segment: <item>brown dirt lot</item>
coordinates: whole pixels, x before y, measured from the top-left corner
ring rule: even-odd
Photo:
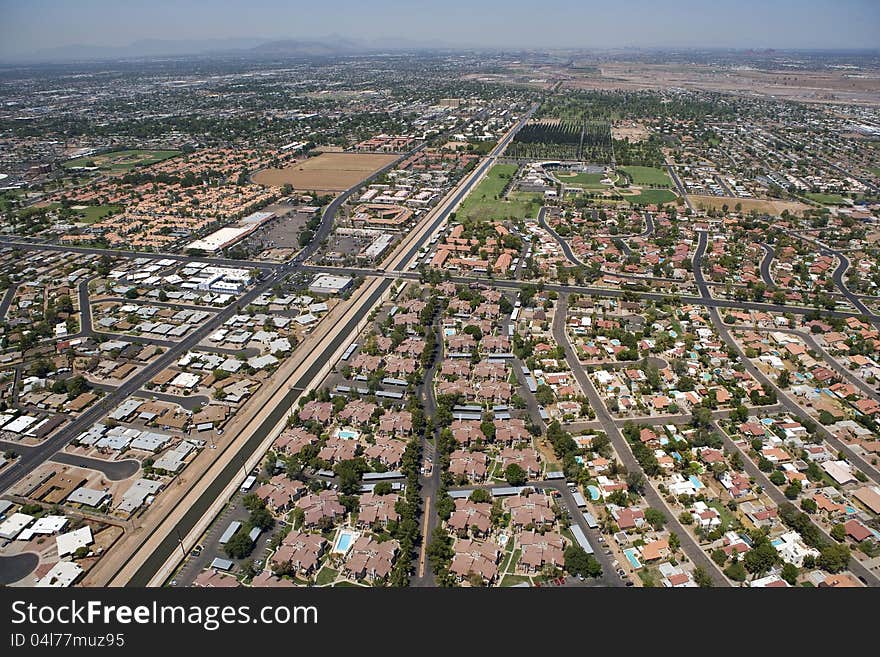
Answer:
[[[732,197],[721,197],[711,196],[689,195],[689,199],[696,209],[721,209],[725,203],[732,212],[736,204],[741,203],[742,211],[747,213],[754,210],[772,215],[779,215],[786,209],[793,214],[800,214],[810,207],[803,203],[770,199],[743,199]]]
[[[265,169],[254,174],[253,181],[259,184],[275,187],[291,184],[298,191],[341,192],[363,180],[376,171],[396,160],[400,155],[388,154],[324,153],[318,156],[301,161],[281,169]]]

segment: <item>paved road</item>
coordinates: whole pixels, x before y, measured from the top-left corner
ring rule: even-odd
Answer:
[[[717,423],[713,421],[713,426],[717,434],[722,437],[723,441],[729,452],[739,451],[743,456],[742,461],[745,472],[752,478],[761,485],[763,489],[777,506],[789,501],[776,485],[772,483],[764,472],[759,469],[750,456],[735,443],[730,437]],[[850,562],[850,570],[859,577],[864,579],[868,586],[876,587],[880,585],[880,577],[875,573],[869,570],[853,558]],[[815,523],[826,541],[830,544],[836,543],[822,527]]]
[[[673,164],[667,159],[666,168],[688,208],[694,212],[694,208],[689,198],[683,185],[678,177]]]
[[[0,299],[0,320],[4,320],[18,288],[18,284],[12,284],[4,293],[1,301]]]
[[[57,452],[49,459],[54,462],[99,471],[109,480],[116,481],[127,479],[137,473],[141,468],[140,462],[135,459],[128,459],[117,461],[110,461],[62,452]]]
[[[581,387],[584,391],[615,451],[628,472],[643,472],[633,455],[627,442],[594,386],[579,362],[569,342],[565,328],[565,318],[567,310],[568,294],[561,294],[557,302],[552,329],[556,342],[564,348],[566,359]],[[677,534],[681,540],[682,549],[695,564],[703,566],[716,586],[729,586],[729,582],[717,566],[703,551],[691,535],[680,523],[674,513],[670,511],[648,477],[645,477],[646,483],[644,497],[650,506],[664,514],[667,528]]]
[[[11,556],[0,556],[0,586],[5,586],[21,580],[35,570],[39,562],[39,558],[37,554],[32,552],[26,552]]]
[[[775,253],[774,249],[765,243],[761,245],[765,252],[764,258],[762,260],[760,266],[760,270],[763,281],[769,287],[776,287],[772,277],[771,268],[772,261],[775,257]]]

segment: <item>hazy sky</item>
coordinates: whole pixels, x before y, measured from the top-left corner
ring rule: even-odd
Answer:
[[[713,46],[722,47],[831,48],[880,48],[880,0],[382,0],[331,0],[327,2],[280,0],[0,0],[0,55],[16,55],[69,44],[122,46],[141,39],[198,39],[243,37],[292,38],[337,34],[349,37],[431,39],[453,44],[517,47]]]

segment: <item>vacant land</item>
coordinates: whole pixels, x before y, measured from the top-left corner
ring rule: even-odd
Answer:
[[[62,164],[64,168],[96,167],[100,169],[116,173],[125,172],[137,167],[146,166],[169,159],[178,155],[180,151],[168,150],[122,150],[73,159]]]
[[[770,199],[745,199],[733,197],[724,197],[693,195],[688,195],[695,209],[721,209],[726,205],[729,210],[733,210],[740,203],[743,212],[747,213],[753,210],[762,213],[777,215],[786,210],[793,214],[800,214],[810,207],[803,203]]]
[[[398,159],[399,155],[342,153],[327,153],[295,163],[282,169],[267,169],[260,171],[253,176],[253,181],[259,184],[275,187],[281,187],[288,183],[298,191],[341,192],[359,183],[375,172]]]
[[[671,186],[672,182],[666,171],[655,167],[633,166],[618,167],[630,178],[635,185],[659,186]]]
[[[510,217],[519,218],[535,215],[540,205],[540,198],[527,197],[517,194],[512,194],[510,199],[504,199],[503,194],[504,190],[515,174],[518,166],[510,164],[497,164],[491,168],[481,182],[460,205],[457,214],[460,218],[481,221],[497,219],[505,219]]]
[[[829,205],[841,205],[847,203],[845,198],[837,194],[813,193],[807,193],[803,195],[809,199],[822,204]]]

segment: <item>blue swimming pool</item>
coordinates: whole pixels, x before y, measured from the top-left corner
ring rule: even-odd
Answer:
[[[695,489],[700,489],[705,486],[704,485],[695,475],[690,475],[689,480],[693,485]]]
[[[354,532],[342,530],[338,536],[334,550],[336,552],[344,553],[348,551],[355,538]]]
[[[348,429],[340,429],[336,432],[338,437],[348,440],[356,439],[358,437],[358,433],[356,431]]]
[[[598,488],[594,485],[589,485],[586,487],[592,501],[598,500],[600,496],[600,492]]]
[[[641,564],[637,556],[637,550],[634,548],[628,548],[623,551],[625,556],[634,569],[637,569],[641,567]]]

